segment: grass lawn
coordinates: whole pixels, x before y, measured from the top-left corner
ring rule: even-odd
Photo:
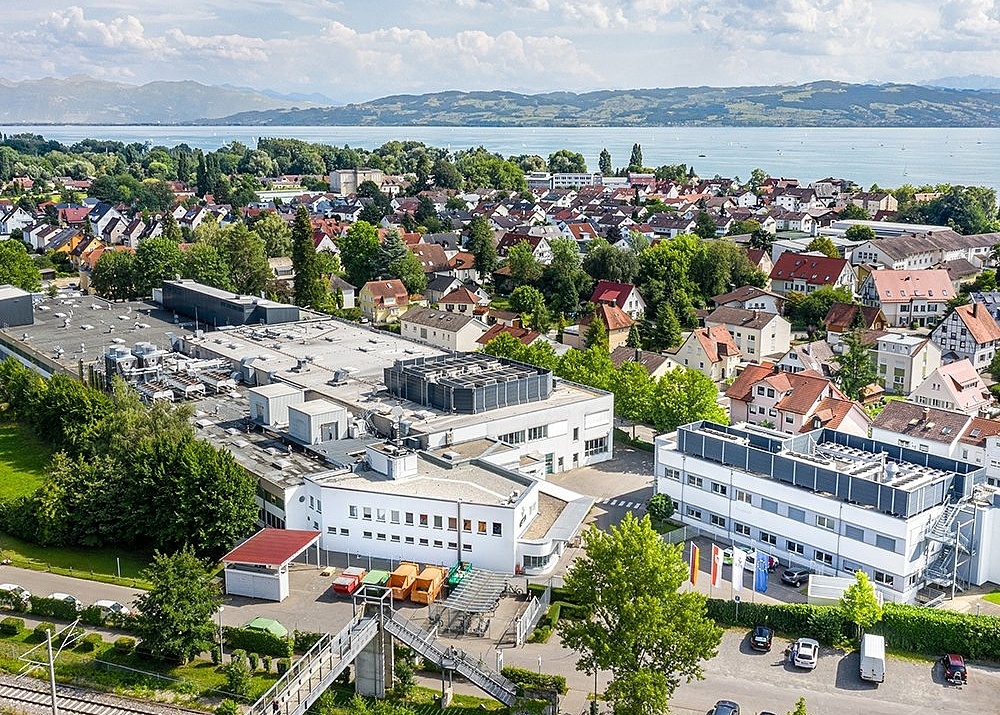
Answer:
[[[43,547],[23,541],[0,531],[0,553],[6,558],[10,558],[15,566],[45,571],[133,587],[148,588],[149,584],[141,578],[140,573],[151,562],[151,557],[144,554],[111,548],[102,549],[77,547]],[[117,578],[118,566],[116,559],[120,559],[121,578]]]
[[[678,529],[683,528],[684,524],[673,520],[655,520],[651,518],[651,524],[654,530],[661,534],[665,534]]]
[[[1000,605],[1000,590],[995,590],[983,596],[984,600],[996,604]]]
[[[45,477],[44,470],[50,459],[52,453],[49,447],[35,437],[28,428],[11,423],[0,423],[0,499],[29,495],[44,482]]]
[[[452,705],[443,711],[453,715],[480,715],[485,711],[506,711],[505,706],[490,698],[482,698],[457,694],[453,696]],[[418,686],[414,686],[404,705],[420,715],[434,715],[442,710],[435,700],[441,695],[439,690]],[[350,707],[350,702],[355,693],[354,686],[335,686],[328,691],[333,694],[333,707],[325,711],[329,715],[356,715]]]

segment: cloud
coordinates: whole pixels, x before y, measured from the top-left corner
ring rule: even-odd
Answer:
[[[1000,4],[995,0],[950,0],[943,4],[940,10],[941,26],[950,29],[959,35],[964,37],[983,38],[993,42],[1000,31]]]

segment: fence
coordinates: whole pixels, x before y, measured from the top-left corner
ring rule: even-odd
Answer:
[[[532,596],[527,608],[523,614],[514,621],[515,642],[517,648],[523,645],[527,638],[542,616],[547,610],[551,602],[552,586],[550,582],[539,598]]]
[[[706,534],[702,530],[696,527],[686,525],[661,535],[663,540],[666,544],[674,544],[690,540]]]

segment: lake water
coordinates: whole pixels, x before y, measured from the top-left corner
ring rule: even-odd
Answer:
[[[211,151],[235,140],[254,147],[259,136],[293,138],[311,142],[370,149],[392,140],[417,140],[429,145],[457,150],[480,146],[503,155],[536,154],[545,157],[562,148],[583,154],[590,170],[596,170],[601,149],[608,148],[615,167],[627,165],[633,143],[640,143],[646,166],[683,163],[694,167],[701,177],[721,176],[748,178],[752,169],[758,166],[772,176],[794,177],[806,182],[829,176],[850,179],[867,188],[876,183],[884,187],[945,183],[1000,187],[1000,128],[812,128],[588,127],[572,128],[320,126],[316,127],[153,126],[0,126],[0,133],[32,132],[68,144],[87,138],[145,142],[169,146],[181,143]]]

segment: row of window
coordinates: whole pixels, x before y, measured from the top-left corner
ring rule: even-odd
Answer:
[[[404,543],[408,545],[431,546],[435,548],[445,548],[445,542],[441,540],[431,540],[427,538],[417,538],[410,536],[401,537],[397,534],[389,534],[364,530],[361,538],[368,540],[388,541],[392,543]],[[350,529],[341,527],[327,526],[327,534],[345,537],[350,537]],[[462,552],[469,552],[473,551],[473,545],[468,543],[462,543]],[[458,550],[458,543],[454,541],[447,541],[447,548],[451,550]]]
[[[607,436],[603,436],[598,438],[586,440],[584,452],[586,456],[591,456],[607,452]]]
[[[400,518],[402,513],[403,519],[402,523],[408,526],[418,525],[427,529],[432,523],[434,529],[443,530],[446,518],[441,515],[433,515],[410,512],[403,512],[376,507],[349,505],[348,517],[354,519],[359,518],[359,512],[361,520],[385,523],[388,515],[388,522],[394,524],[401,524]],[[484,535],[490,533],[494,536],[502,536],[502,522],[492,522],[491,531],[488,531],[488,522],[480,520],[462,519],[462,532],[473,533],[473,523],[477,534]],[[447,521],[447,529],[454,532],[458,532],[458,518],[448,516]]]
[[[527,442],[537,441],[548,437],[548,425],[532,427],[525,430],[520,430],[504,434],[497,437],[499,441],[512,445],[518,445]],[[579,428],[574,428],[574,440],[578,439],[578,432]]]

